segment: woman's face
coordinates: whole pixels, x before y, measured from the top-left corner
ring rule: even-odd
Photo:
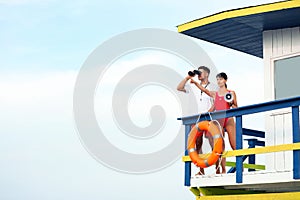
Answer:
[[[224,84],[228,81],[226,80],[225,79],[221,77],[217,77],[217,83],[219,87],[222,87],[226,85]]]

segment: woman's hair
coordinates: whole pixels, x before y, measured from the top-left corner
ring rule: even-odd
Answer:
[[[223,78],[225,80],[229,79],[228,78],[226,73],[222,72],[218,74],[217,73],[216,78]],[[225,82],[225,86],[227,89],[227,85]]]

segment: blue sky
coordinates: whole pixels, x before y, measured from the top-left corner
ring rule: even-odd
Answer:
[[[183,185],[183,166],[180,159],[172,165],[153,174],[137,175],[123,174],[112,170],[102,165],[92,158],[82,146],[74,126],[72,106],[72,94],[77,73],[88,56],[98,45],[112,37],[127,31],[143,28],[160,28],[176,31],[176,25],[224,10],[271,2],[266,0],[245,1],[231,0],[221,0],[215,3],[207,0],[201,1],[180,1],[176,2],[168,0],[138,1],[100,1],[14,0],[0,0],[0,107],[1,111],[0,118],[1,122],[0,161],[1,168],[0,175],[0,199],[79,199],[124,199],[129,200],[141,198],[146,199],[194,199],[193,195]],[[263,101],[263,62],[258,58],[201,41],[197,41],[211,58],[219,70],[229,73],[229,86],[237,92],[240,106]],[[250,120],[245,122],[245,126],[255,125],[263,128],[263,123],[259,124]]]

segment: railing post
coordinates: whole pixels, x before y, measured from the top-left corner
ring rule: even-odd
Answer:
[[[191,170],[191,162],[185,162],[185,176],[184,185],[186,186],[190,186]],[[188,137],[189,134],[191,129],[191,126],[187,124],[186,126],[185,124],[185,155],[188,155],[187,145]]]
[[[248,148],[255,148],[257,140],[258,139],[249,139],[248,142]],[[255,164],[255,160],[256,160],[255,154],[251,154],[250,156],[249,154],[248,163],[251,164]],[[255,169],[248,168],[250,169],[248,169],[249,173],[251,171],[255,171]]]
[[[293,143],[295,143],[300,142],[300,137],[299,120],[299,106],[292,106],[292,117],[293,135]],[[296,179],[300,179],[300,150],[294,150],[293,153],[293,178]]]
[[[243,148],[242,131],[242,116],[236,116],[236,150],[241,149]],[[242,175],[243,171],[243,160],[242,156],[237,156],[236,159],[236,183],[242,183],[243,179]]]

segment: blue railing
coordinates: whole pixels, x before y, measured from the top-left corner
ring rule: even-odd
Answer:
[[[261,141],[257,139],[251,138],[253,139],[246,139],[244,140],[248,141],[248,148],[255,148],[257,146],[265,146],[265,142],[263,141]],[[251,164],[255,164],[255,160],[256,160],[255,154],[250,154],[252,155],[243,155],[242,157],[243,163],[248,157],[248,163]],[[227,173],[232,173],[236,172],[236,167],[231,167],[228,171]],[[255,171],[255,169],[249,168],[248,171]],[[245,135],[244,128],[243,130],[243,135]],[[248,133],[247,135],[249,135]],[[252,134],[251,136],[253,136]]]
[[[262,112],[291,107],[292,111],[292,121],[293,139],[293,143],[300,142],[299,118],[299,114],[300,96],[298,97],[290,98],[281,100],[277,100],[268,102],[241,107],[228,110],[202,114],[198,120],[199,115],[190,116],[186,117],[178,118],[178,120],[182,120],[183,125],[185,125],[185,155],[188,155],[187,146],[187,141],[188,135],[191,129],[191,125],[195,124],[198,121],[208,120],[213,119],[213,120],[231,117],[235,117],[236,125],[236,149],[243,149],[243,135],[248,135],[252,136],[259,137],[263,136],[264,132],[248,129],[243,129],[242,124],[242,120],[244,115],[248,115]],[[293,150],[293,179],[300,179],[300,150]],[[236,183],[242,183],[243,179],[242,173],[243,163],[243,156],[236,156]],[[190,186],[191,170],[191,162],[185,162],[185,186]]]

